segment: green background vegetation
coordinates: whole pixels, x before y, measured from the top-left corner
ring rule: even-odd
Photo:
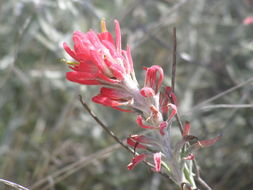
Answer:
[[[83,109],[77,95],[82,94],[94,112],[122,139],[141,130],[135,123],[133,115],[116,111],[90,102],[91,97],[98,92],[98,87],[82,86],[65,80],[65,73],[69,68],[57,60],[68,57],[61,45],[65,41],[72,45],[71,37],[74,30],[79,30],[85,32],[91,28],[100,31],[100,18],[105,17],[110,31],[114,31],[113,20],[118,19],[122,26],[123,48],[127,43],[131,46],[137,77],[142,85],[145,71],[141,68],[155,64],[162,66],[166,74],[165,85],[170,85],[172,50],[172,27],[177,27],[178,45],[178,61],[176,83],[176,92],[180,105],[179,109],[183,120],[191,121],[193,134],[201,139],[214,137],[218,134],[223,134],[223,138],[212,147],[198,151],[196,156],[201,169],[201,176],[216,190],[249,189],[253,188],[253,110],[252,81],[213,101],[204,104],[200,103],[216,95],[253,77],[253,25],[242,25],[243,19],[248,16],[253,16],[253,5],[251,0],[92,0],[1,0],[0,6],[0,177],[37,190],[53,189],[58,190],[117,190],[151,190],[176,189],[171,182],[152,172],[145,165],[139,165],[134,171],[128,171],[126,167],[132,156],[117,145],[91,118]],[[209,107],[218,104],[248,105],[252,108],[220,108]],[[0,189],[11,189],[1,183]],[[171,132],[179,136],[177,128]]]

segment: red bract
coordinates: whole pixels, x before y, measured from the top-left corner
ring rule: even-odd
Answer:
[[[131,135],[131,136],[127,138],[127,144],[132,147],[136,149],[137,148],[142,149],[146,149],[146,146],[145,146],[139,143],[149,144],[151,143],[149,139],[143,135]]]
[[[220,135],[216,137],[211,139],[206,140],[202,140],[198,141],[199,142],[195,144],[195,147],[198,148],[207,147],[211,146],[217,142],[219,139],[220,141],[221,135]]]
[[[168,104],[167,106],[172,109],[171,114],[169,116],[167,120],[170,121],[171,121],[173,117],[174,117],[177,112],[177,107],[173,104]]]
[[[162,84],[164,76],[163,71],[163,70],[160,66],[156,65],[153,66],[149,68],[145,68],[146,70],[146,75],[145,82],[144,86],[147,87],[149,87],[153,89],[155,93],[156,94],[157,94]]]
[[[105,21],[102,21],[102,33],[97,33],[91,30],[86,33],[84,33],[77,31],[73,34],[74,49],[72,51],[66,43],[63,44],[65,50],[71,57],[77,61],[77,63],[71,65],[70,67],[73,71],[67,73],[66,76],[68,80],[82,84],[88,85],[115,84],[119,83],[123,81],[127,78],[134,78],[133,64],[129,46],[126,51],[121,49],[121,38],[119,22],[115,19],[115,27],[116,39],[114,40],[110,32],[106,31]]]
[[[156,168],[154,168],[156,172],[160,172],[161,168],[161,154],[162,156],[161,152],[157,152],[159,153],[155,153],[153,156],[155,167]]]
[[[160,93],[159,102],[160,106],[160,110],[163,115],[166,115],[167,114],[169,110],[169,106],[167,106],[171,103],[174,103],[172,104],[177,105],[177,100],[176,95],[172,92],[171,87],[167,86],[163,88]]]
[[[165,132],[164,131],[167,126],[168,125],[166,121],[163,121],[160,125],[160,133],[161,135],[165,135]]]
[[[156,127],[148,125],[143,124],[143,119],[141,115],[138,115],[136,121],[137,124],[141,127],[147,129],[158,129],[160,128]]]
[[[125,110],[121,108],[118,107],[121,106],[126,106],[130,104],[131,104],[132,99],[130,95],[125,92],[125,91],[117,89],[109,88],[102,87],[100,90],[100,94],[97,94],[99,95],[93,97],[92,100],[93,101],[99,104],[101,104],[105,106],[107,106],[123,111],[128,111],[130,110]]]
[[[155,95],[155,93],[153,89],[149,87],[145,87],[141,89],[140,92],[142,96],[147,97],[151,97]]]
[[[146,154],[141,154],[137,156],[132,159],[131,163],[127,166],[128,168],[128,170],[132,170],[135,166],[145,159],[147,156]]]
[[[190,123],[187,121],[186,120],[184,127],[183,133],[183,137],[188,136],[190,132]]]

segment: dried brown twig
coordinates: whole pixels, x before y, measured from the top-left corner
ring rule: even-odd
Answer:
[[[191,111],[194,111],[200,109],[205,105],[224,96],[225,95],[234,91],[244,86],[253,82],[253,77],[251,78],[250,78],[247,80],[238,84],[238,85],[232,87],[216,95],[202,102],[201,102],[191,109]]]
[[[175,85],[176,71],[176,67],[177,61],[176,63],[177,49],[177,42],[176,29],[174,26],[173,31],[173,50],[172,67],[172,78],[171,82],[172,92],[176,91],[175,90]],[[195,170],[196,174],[196,179],[199,183],[203,187],[208,190],[212,190],[212,188],[201,178],[199,170],[199,167],[195,159],[193,159],[193,166]],[[176,117],[176,119],[179,129],[182,135],[183,133],[183,126],[179,115],[177,112]],[[171,103],[175,103],[172,97],[170,97],[170,100],[173,102]],[[185,184],[184,185],[183,183],[181,188],[183,189]]]
[[[172,67],[172,77],[171,84],[172,92],[176,91],[175,90],[175,86],[176,72],[176,65],[177,49],[177,38],[176,33],[176,29],[174,26],[173,31],[173,52]]]
[[[196,178],[199,183],[208,190],[212,190],[212,188],[201,178],[199,170],[199,166],[198,165],[196,159],[193,159],[193,166],[195,170],[196,174]]]
[[[177,61],[176,63],[177,51],[177,40],[176,33],[176,29],[174,26],[173,31],[173,50],[172,67],[172,78],[171,82],[172,92],[176,91],[175,90],[175,85],[176,71],[176,67]],[[183,134],[183,126],[181,121],[180,118],[179,114],[177,112],[176,117],[176,118],[181,134]],[[171,103],[175,103],[172,97],[170,97],[170,100],[173,102]]]
[[[16,188],[14,189],[23,190],[29,190],[29,189],[20,185],[10,181],[2,179],[0,179],[0,183],[1,182],[7,185]]]

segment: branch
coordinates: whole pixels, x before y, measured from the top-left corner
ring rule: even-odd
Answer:
[[[176,30],[175,26],[173,29],[173,52],[172,69],[172,79],[171,83],[172,91],[173,93],[175,89],[176,69],[176,63],[177,47]],[[194,158],[193,163],[193,167],[195,168],[196,172],[196,178],[199,183],[208,190],[212,190],[212,189],[200,176],[200,174],[198,169],[199,165],[198,167],[196,160]],[[183,134],[183,126],[179,115],[177,112],[176,117],[176,118],[180,132]],[[176,102],[174,102],[172,97],[170,97],[171,102],[174,103]],[[183,189],[185,184],[184,185],[183,183],[181,188]]]
[[[222,97],[227,94],[232,92],[244,86],[253,82],[253,77],[243,82],[239,83],[239,84],[228,89],[208,99],[198,104],[191,109],[192,113],[193,112],[198,109],[207,104]]]
[[[1,182],[7,185],[16,188],[14,189],[23,190],[29,190],[29,189],[20,185],[10,181],[2,179],[0,179],[0,183]]]
[[[171,82],[172,92],[176,91],[175,90],[175,86],[176,72],[176,67],[177,61],[176,63],[177,51],[177,42],[176,29],[174,26],[173,31],[173,49],[172,66],[172,78]],[[183,126],[181,121],[180,118],[179,114],[177,112],[176,117],[176,118],[178,125],[179,129],[181,133],[182,135],[183,133]],[[174,104],[175,104],[175,103],[172,97],[170,97],[171,102]]]
[[[196,174],[196,178],[199,183],[200,184],[208,190],[212,190],[212,188],[201,178],[199,170],[199,167],[196,160],[194,158],[193,161],[193,166],[195,170]]]
[[[236,109],[243,108],[253,108],[253,104],[213,104],[215,105],[210,105],[204,106],[201,108],[200,109],[208,110],[211,109],[228,108],[238,108]]]
[[[173,53],[172,68],[172,79],[171,83],[172,91],[173,93],[175,89],[175,85],[176,71],[176,62],[177,46],[177,40],[176,33],[176,29],[174,26],[173,31]]]

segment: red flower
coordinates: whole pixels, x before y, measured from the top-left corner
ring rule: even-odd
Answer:
[[[74,71],[71,71],[66,74],[66,78],[71,81],[87,85],[99,85],[104,84],[111,85],[116,84],[129,79],[136,80],[134,75],[132,57],[131,58],[130,48],[128,47],[126,51],[121,49],[121,38],[119,22],[115,20],[115,26],[116,40],[112,37],[111,33],[106,30],[105,20],[101,22],[102,28],[102,33],[97,33],[91,30],[87,33],[83,33],[79,31],[74,32],[73,36],[74,48],[72,51],[66,43],[63,44],[65,50],[71,57],[78,62],[70,64],[70,68]]]

